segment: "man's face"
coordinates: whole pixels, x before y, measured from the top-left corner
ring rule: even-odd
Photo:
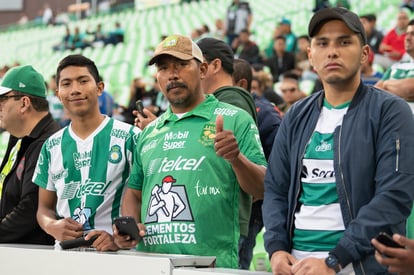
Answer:
[[[20,112],[22,103],[20,96],[16,96],[13,91],[12,91],[0,96],[0,127],[8,131],[11,135],[16,135],[16,131],[14,129],[21,127],[21,117]]]
[[[409,25],[407,28],[407,30],[405,40],[405,49],[408,54],[413,58],[414,58],[414,25]]]
[[[397,27],[400,29],[405,29],[407,27],[409,20],[408,14],[404,11],[400,11],[397,18]]]
[[[369,46],[366,45],[362,47],[359,36],[347,27],[345,23],[339,20],[332,20],[324,24],[316,35],[312,39],[310,48],[308,51],[308,56],[311,64],[318,74],[323,83],[335,85],[334,84],[346,83],[347,84],[351,81],[359,82],[360,68],[361,64],[367,61],[368,56]]]
[[[157,77],[160,88],[163,93],[169,101],[173,111],[181,113],[190,111],[196,106],[204,100],[204,96],[202,92],[200,83],[201,81],[200,77],[204,77],[207,67],[206,63],[198,64],[195,59],[187,60],[181,60],[169,55],[161,55],[157,61]]]
[[[104,86],[102,82],[97,83],[86,67],[73,66],[69,66],[60,71],[60,79],[58,85],[58,95],[62,103],[69,113],[71,117],[84,117],[99,110],[98,98],[102,93]]]
[[[284,101],[288,104],[292,104],[299,100],[301,96],[301,94],[297,81],[293,79],[284,79],[280,84],[279,88],[282,94],[282,97]]]

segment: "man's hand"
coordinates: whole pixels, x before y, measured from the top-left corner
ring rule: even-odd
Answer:
[[[130,236],[128,235],[121,235],[115,225],[112,226],[113,230],[113,233],[114,241],[117,246],[122,249],[129,249],[134,247],[138,244],[138,240],[132,240]],[[145,235],[145,227],[142,223],[137,223],[137,224],[139,231],[139,235],[142,237],[146,236]]]
[[[311,257],[297,261],[291,268],[292,274],[299,275],[303,274],[312,275],[312,274],[317,275],[333,275],[337,273],[332,269],[327,266],[325,262],[325,259],[322,259]]]
[[[370,240],[373,246],[374,246],[376,250],[375,255],[376,260],[382,265],[387,266],[390,273],[409,274],[414,274],[414,240],[407,239],[407,238],[398,234],[394,234],[393,237],[394,240],[401,245],[406,247],[405,249],[401,248],[394,248],[386,246],[382,244],[375,239]]]
[[[147,118],[144,118],[137,110],[133,110],[132,113],[136,118],[134,120],[134,125],[141,129],[142,130],[150,123],[158,117],[148,110],[149,109],[144,108],[143,111]]]
[[[293,274],[291,270],[291,266],[296,262],[296,260],[292,255],[285,251],[278,251],[274,253],[273,253],[270,261],[273,275],[289,275]]]
[[[45,231],[59,241],[72,239],[82,237],[83,233],[83,227],[82,225],[71,218],[65,218],[63,219],[55,220],[49,223]]]
[[[223,118],[220,114],[216,119],[216,129],[215,146],[215,150],[217,155],[223,158],[231,163],[237,159],[240,153],[237,141],[232,131],[223,129],[224,122]]]
[[[84,240],[89,240],[91,238],[96,235],[98,236],[96,240],[93,242],[92,246],[98,251],[116,251],[120,248],[115,244],[113,236],[107,232],[102,230],[93,230],[88,233],[84,238],[86,239]]]

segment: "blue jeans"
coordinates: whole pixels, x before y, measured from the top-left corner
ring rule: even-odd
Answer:
[[[256,242],[256,238],[257,234],[261,231],[263,227],[262,210],[262,205],[263,201],[259,200],[252,204],[252,209],[249,224],[249,231],[248,236],[240,236],[239,243],[239,268],[241,269],[248,270],[253,256],[253,250],[255,246]]]

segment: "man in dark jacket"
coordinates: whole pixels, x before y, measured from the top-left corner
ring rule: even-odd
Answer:
[[[5,76],[0,87],[0,127],[11,133],[7,149],[0,168],[0,187],[1,191],[0,204],[0,243],[53,244],[54,240],[40,228],[36,220],[36,213],[38,205],[38,187],[32,183],[32,178],[42,144],[48,137],[59,129],[59,125],[53,119],[49,111],[44,78],[31,65],[14,67]]]
[[[324,89],[294,104],[283,119],[273,146],[266,175],[263,209],[265,228],[265,247],[271,258],[273,273],[285,274],[387,274],[387,269],[376,262],[370,241],[380,232],[405,234],[406,220],[411,211],[414,195],[414,157],[413,153],[414,121],[409,105],[402,99],[371,86],[364,86],[361,81],[361,64],[367,61],[369,49],[363,27],[357,15],[343,8],[327,8],[319,11],[311,18],[308,31],[312,41],[307,56],[321,79]]]

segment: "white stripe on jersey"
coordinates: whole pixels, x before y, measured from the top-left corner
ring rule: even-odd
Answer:
[[[323,109],[321,111],[320,116],[315,129],[315,132],[320,132],[318,133],[324,134],[329,133],[327,134],[333,133],[335,129],[337,126],[342,124],[342,120],[348,109],[349,108],[334,109],[330,109],[324,106],[323,105]]]
[[[295,226],[297,229],[312,230],[329,230],[333,231],[345,229],[343,222],[342,215],[339,203],[335,203],[333,204],[317,206],[310,206],[302,205],[299,212],[295,213]]]

